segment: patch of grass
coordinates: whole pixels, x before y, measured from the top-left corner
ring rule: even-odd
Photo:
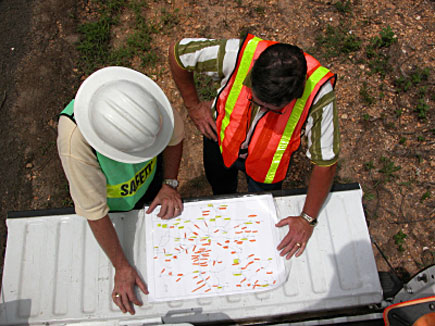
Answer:
[[[364,113],[363,112],[362,117],[364,121],[369,121],[371,117],[368,113]]]
[[[401,137],[399,141],[399,144],[405,144],[406,140],[407,140],[406,137]]]
[[[74,203],[71,198],[67,198],[63,199],[61,204],[63,208],[64,207],[74,207]]]
[[[345,0],[347,1],[336,1],[338,2],[334,3],[334,7],[335,7],[337,11],[343,14],[348,14],[352,12],[351,3],[351,1],[349,0]]]
[[[155,24],[149,23],[141,16],[138,16],[136,20],[138,28],[128,37],[124,49],[128,54],[131,59],[134,55],[138,55],[141,60],[141,64],[143,67],[150,66],[154,64],[158,61],[158,54],[154,51],[152,46],[153,36],[158,33],[158,28]]]
[[[127,37],[126,43],[123,47],[123,51],[128,54],[129,60],[136,55],[141,59],[141,67],[148,67],[154,65],[158,60],[158,54],[153,49],[152,43],[153,41],[153,36],[159,32],[159,28],[158,24],[146,18],[143,11],[148,8],[146,2],[137,0],[130,3],[129,7],[133,10],[135,17],[135,30]]]
[[[89,74],[101,67],[111,65],[115,65],[130,66],[133,58],[137,56],[141,59],[141,63],[144,67],[153,65],[159,60],[159,56],[153,49],[152,42],[155,35],[161,31],[159,24],[167,29],[172,27],[179,23],[176,13],[172,14],[162,10],[160,18],[162,22],[156,23],[151,21],[145,17],[145,11],[148,7],[146,2],[138,0],[93,0],[96,6],[95,13],[97,18],[95,21],[83,24],[78,27],[78,31],[81,35],[77,48],[81,55],[80,62],[80,68],[85,74]],[[126,7],[133,12],[135,17],[135,23],[134,30],[129,34],[124,43],[119,48],[114,48],[111,43],[112,31],[113,27],[117,26],[119,22],[119,15]]]
[[[395,116],[398,118],[402,115],[403,111],[401,108],[399,108],[395,110]]]
[[[382,167],[379,171],[385,175],[385,181],[390,181],[394,178],[397,176],[394,173],[401,169],[401,167],[400,166],[396,166],[393,161],[392,162],[389,158],[382,156],[380,160]]]
[[[353,52],[360,50],[361,46],[361,40],[356,36],[345,28],[340,26],[335,27],[328,24],[326,28],[325,35],[320,35],[316,37],[316,42],[317,48],[322,49],[324,58],[328,58],[337,57],[344,54],[347,55]]]
[[[364,82],[360,90],[360,96],[363,102],[364,103],[369,106],[371,105],[375,102],[375,98],[370,94],[367,83],[365,82]]]
[[[194,74],[194,80],[200,101],[208,101],[212,100],[216,97],[217,93],[217,90],[219,86],[218,82],[209,76],[202,74]]]
[[[402,252],[405,251],[405,248],[403,247],[405,240],[407,237],[407,235],[400,230],[393,236],[394,241],[397,246],[398,251]]]
[[[420,202],[422,202],[427,199],[430,198],[430,194],[431,194],[429,190],[425,192],[422,196],[420,200]]]
[[[428,67],[422,68],[418,67],[411,71],[411,72],[409,76],[404,76],[403,74],[394,80],[394,84],[396,88],[397,92],[406,92],[412,88],[418,85],[422,82],[428,80],[430,74],[430,70]]]
[[[379,74],[383,80],[392,70],[392,67],[389,61],[390,58],[388,54],[381,53],[377,52],[375,52],[370,55],[368,65],[370,69],[371,74]]]
[[[410,181],[402,182],[399,183],[400,186],[411,187],[413,183],[413,182],[411,179]]]
[[[387,122],[384,124],[386,128],[390,129],[394,129],[395,127],[395,126],[394,122]]]
[[[388,26],[381,30],[378,36],[371,38],[369,44],[366,48],[366,55],[369,60],[368,65],[372,74],[378,74],[384,79],[388,73],[392,71],[392,68],[389,62],[390,57],[385,49],[390,47],[390,46],[398,41],[395,35],[390,26]]]
[[[368,201],[370,201],[374,199],[375,199],[375,194],[374,194],[370,192],[366,192],[368,193],[364,193],[363,198],[364,199]]]
[[[64,184],[64,189],[67,195],[66,196],[62,201],[62,207],[73,207],[74,205],[74,201],[73,203],[72,199],[70,195],[69,196],[70,192],[69,184],[67,183]]]
[[[266,10],[266,7],[264,6],[258,6],[254,8],[254,10],[257,14],[262,15],[264,15]]]
[[[426,120],[426,114],[429,110],[430,108],[428,104],[426,102],[426,97],[427,87],[421,87],[418,92],[418,96],[417,105],[414,110],[414,112],[417,112],[417,115],[419,119]]]
[[[364,165],[365,169],[369,171],[375,168],[373,161],[368,161],[370,162],[365,162]]]
[[[94,1],[99,6],[96,10],[98,18],[94,21],[80,25],[77,30],[81,35],[80,40],[77,45],[77,48],[80,54],[80,64],[81,70],[87,74],[88,74],[107,63],[110,56],[111,27],[117,24],[120,11],[126,4],[127,0],[108,0],[104,2],[100,1]]]
[[[172,29],[180,23],[180,19],[178,15],[179,9],[175,9],[173,13],[172,13],[168,11],[164,8],[162,8],[161,11],[161,22],[162,28],[168,29]]]
[[[419,119],[426,120],[427,116],[427,112],[429,111],[430,107],[427,103],[428,94],[428,87],[423,83],[428,82],[431,71],[431,69],[427,67],[422,68],[418,67],[412,69],[408,75],[403,74],[396,78],[393,82],[397,93],[404,93],[413,90],[415,95],[417,99],[417,103],[413,111],[416,112]]]
[[[106,61],[109,55],[110,31],[110,27],[113,21],[108,17],[104,17],[95,22],[86,23],[78,27],[78,32],[83,35],[77,47],[80,54],[81,69],[87,74],[93,72],[98,66],[102,66]]]
[[[379,34],[379,36],[377,36],[371,39],[370,44],[373,49],[377,49],[385,47],[390,47],[392,44],[397,42],[397,37],[396,39],[395,35],[390,26],[386,26],[388,27],[383,28]]]

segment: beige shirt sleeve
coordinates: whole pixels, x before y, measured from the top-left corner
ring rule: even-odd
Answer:
[[[184,123],[180,114],[177,110],[173,109],[174,119],[174,129],[172,137],[170,141],[169,142],[168,146],[174,146],[178,144],[183,140],[185,136]]]
[[[106,179],[97,160],[95,153],[84,138],[74,122],[66,116],[61,116],[59,120],[57,144],[59,156],[67,179],[69,183],[70,193],[74,202],[76,214],[84,217],[90,220],[96,220],[104,217],[109,211],[106,198]]]

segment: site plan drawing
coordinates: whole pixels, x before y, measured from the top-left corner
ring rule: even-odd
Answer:
[[[280,257],[276,248],[280,240],[276,226],[277,218],[272,195],[255,195],[243,197],[192,202],[185,203],[183,214],[170,220],[163,220],[157,217],[159,207],[151,214],[146,214],[147,280],[149,292],[149,301],[168,301],[211,296],[226,295],[269,290],[282,284],[286,278],[284,258]]]

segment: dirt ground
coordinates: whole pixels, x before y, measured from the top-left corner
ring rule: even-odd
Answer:
[[[205,179],[202,164],[202,143],[200,134],[191,123],[170,75],[166,59],[168,42],[183,37],[233,38],[248,31],[261,37],[297,45],[317,56],[323,54],[321,49],[315,49],[316,36],[325,32],[327,24],[337,28],[344,23],[364,42],[360,51],[319,60],[338,75],[337,92],[342,144],[336,183],[360,182],[365,194],[363,201],[372,238],[403,281],[434,261],[435,242],[434,157],[433,59],[435,55],[434,1],[424,0],[349,1],[351,12],[337,10],[337,1],[315,0],[287,0],[265,1],[253,0],[231,1],[154,0],[149,2],[148,13],[151,20],[164,11],[177,14],[178,22],[154,38],[153,49],[161,59],[152,71],[145,70],[133,59],[132,67],[149,75],[161,86],[174,106],[185,117],[186,137],[180,176],[180,192],[184,198],[211,195],[211,190]],[[0,0],[0,105],[1,121],[0,154],[1,198],[0,249],[4,249],[7,233],[5,223],[7,212],[58,208],[72,205],[67,184],[56,151],[57,114],[73,97],[84,76],[78,68],[78,54],[76,44],[80,37],[77,31],[77,25],[90,18],[86,0]],[[384,79],[379,72],[372,75],[364,50],[370,39],[378,35],[387,25],[391,27],[397,41],[388,48],[388,54],[392,68]],[[304,188],[310,172],[303,145],[294,157],[284,188]],[[430,76],[408,92],[398,92],[394,81],[399,75],[410,76],[416,67],[430,67]],[[415,109],[418,100],[417,87],[426,87],[425,103],[429,108],[424,119],[418,117]],[[127,11],[122,13],[120,27],[112,32],[115,39],[128,31],[131,15]],[[373,245],[379,271],[390,271],[389,267],[379,250]],[[242,177],[239,191],[247,190]]]

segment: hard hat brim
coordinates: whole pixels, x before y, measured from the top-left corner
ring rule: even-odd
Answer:
[[[155,82],[145,75],[129,68],[123,67],[105,67],[91,74],[82,84],[77,92],[74,104],[74,113],[77,124],[83,136],[89,144],[93,148],[100,153],[116,161],[126,163],[138,163],[143,162],[155,157],[165,149],[169,142],[172,136],[174,127],[174,118],[171,104],[162,90]],[[98,136],[91,122],[90,115],[90,105],[93,95],[103,86],[108,83],[121,80],[126,80],[140,85],[153,95],[158,104],[161,108],[161,114],[162,120],[161,129],[155,141],[151,146],[140,152],[129,153],[116,149]]]

